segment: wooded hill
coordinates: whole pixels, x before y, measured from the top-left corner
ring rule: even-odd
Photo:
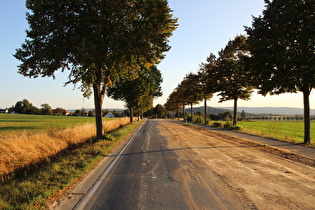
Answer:
[[[282,107],[239,107],[238,110],[238,115],[241,115],[242,110],[244,110],[246,114],[246,116],[269,115],[303,115],[303,110],[302,108]],[[233,107],[222,107],[218,108],[212,107],[208,107],[207,112],[209,114],[217,114],[227,112],[233,112]],[[204,106],[200,106],[202,107],[195,107],[193,108],[193,112],[198,112],[204,113]],[[315,109],[312,109],[311,111],[310,109],[311,115],[315,115]],[[186,107],[185,111],[190,112],[190,108]]]

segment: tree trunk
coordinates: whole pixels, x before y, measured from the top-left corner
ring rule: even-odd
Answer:
[[[193,103],[189,104],[191,105],[191,111],[190,109],[191,115],[191,121],[193,121]]]
[[[309,86],[304,86],[303,90],[303,94],[304,110],[304,144],[309,144],[311,143],[310,134],[310,107],[309,102],[310,90]]]
[[[206,125],[207,117],[207,101],[205,97],[204,100],[204,115],[205,123]]]
[[[183,105],[183,118],[185,122],[185,105]]]
[[[236,96],[234,99],[234,108],[233,123],[234,127],[237,123],[237,103],[238,99]]]
[[[133,123],[133,107],[132,103],[129,107],[130,113],[130,123]]]
[[[95,110],[96,129],[96,135],[97,139],[103,139],[103,134],[102,117],[102,106],[105,93],[105,91],[101,91],[101,89],[99,85],[93,85],[94,98]]]

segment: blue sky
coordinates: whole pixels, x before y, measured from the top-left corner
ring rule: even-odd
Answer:
[[[245,34],[243,25],[250,26],[252,21],[252,15],[259,16],[264,8],[264,0],[181,0],[169,0],[170,7],[174,10],[173,15],[179,19],[179,26],[170,40],[171,50],[166,53],[166,57],[159,66],[162,73],[164,81],[162,85],[163,91],[163,96],[155,100],[155,104],[159,103],[164,105],[168,96],[181,81],[185,75],[191,72],[197,72],[200,63],[205,61],[210,52],[215,54],[226,45],[229,40],[240,34]],[[26,78],[17,73],[17,66],[20,63],[12,56],[24,41],[25,37],[25,31],[28,27],[25,17],[26,9],[24,0],[5,1],[0,1],[0,26],[1,30],[0,37],[0,83],[1,93],[0,108],[10,107],[20,100],[27,99],[37,107],[44,103],[50,104],[53,108],[60,107],[68,109],[94,108],[93,99],[84,99],[81,92],[71,85],[64,87],[64,83],[67,78],[67,73],[57,73],[55,81],[51,78],[42,78],[32,79]],[[285,94],[278,96],[269,96],[265,97],[255,94],[250,101],[239,101],[239,106],[254,107],[268,106],[283,107],[303,107],[302,99],[302,94]],[[103,108],[124,108],[124,103],[105,98]],[[207,103],[211,106],[218,107],[225,107],[234,106],[232,101],[218,103],[218,98],[214,97]],[[315,95],[313,90],[311,97],[311,108],[315,109]]]

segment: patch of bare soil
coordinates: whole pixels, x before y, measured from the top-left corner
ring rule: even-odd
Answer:
[[[282,151],[256,144],[239,138],[235,138],[216,132],[183,125],[174,121],[162,121],[159,126],[160,133],[168,139],[168,149],[175,149],[182,167],[176,173],[175,177],[180,182],[186,193],[185,197],[191,208],[198,209],[209,208],[209,201],[207,196],[209,192],[218,200],[219,206],[213,206],[213,208],[219,208],[223,209],[227,208],[260,209],[314,209],[315,197],[315,169],[312,160],[302,158],[293,154],[289,154]],[[220,198],[225,197],[225,201]]]

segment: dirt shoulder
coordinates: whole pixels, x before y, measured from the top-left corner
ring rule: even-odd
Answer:
[[[266,138],[252,135],[248,134],[240,133],[228,130],[220,129],[207,126],[199,125],[192,125],[199,129],[210,130],[218,133],[216,134],[223,137],[227,140],[254,147],[263,151],[285,158],[299,162],[310,166],[315,167],[315,149],[313,148],[292,144],[288,142],[283,142],[276,140]]]
[[[202,207],[198,203],[207,202],[200,197],[194,197],[193,189],[195,185],[202,186],[206,189],[215,189],[213,193],[222,194],[226,194],[226,197],[237,198],[245,209],[313,209],[315,197],[315,173],[314,162],[312,159],[303,157],[299,155],[243,139],[218,132],[187,125],[174,121],[161,121],[159,128],[160,133],[168,139],[168,148],[178,150],[177,154],[183,167],[176,173],[177,180],[181,180],[183,187],[187,189],[187,198],[191,203],[191,207]]]

